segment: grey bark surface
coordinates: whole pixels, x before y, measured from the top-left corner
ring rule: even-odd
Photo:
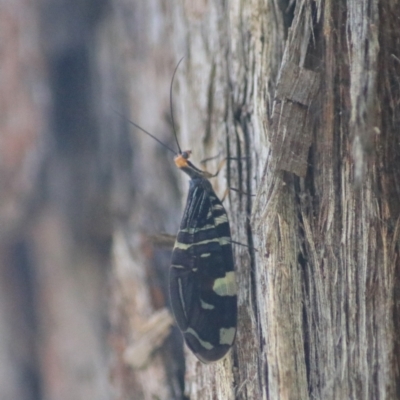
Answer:
[[[206,166],[212,172],[224,157],[229,157],[226,166],[212,184],[221,198],[227,186],[235,188],[224,202],[229,214],[233,239],[251,247],[234,246],[238,286],[239,326],[235,348],[225,360],[211,365],[202,365],[185,349],[185,376],[174,353],[159,344],[146,353],[145,362],[127,361],[126,351],[143,338],[140,328],[168,303],[168,294],[153,276],[168,269],[168,255],[160,256],[146,238],[157,231],[176,232],[187,187],[186,179],[173,170],[172,155],[136,129],[129,133],[134,155],[134,185],[126,180],[116,181],[115,191],[132,187],[131,203],[117,203],[128,196],[116,191],[115,201],[121,214],[114,236],[113,295],[112,321],[115,331],[114,383],[120,398],[250,399],[399,399],[399,285],[399,187],[397,163],[400,149],[397,137],[399,125],[399,36],[395,23],[400,11],[398,2],[388,0],[308,1],[163,1],[153,0],[143,3],[115,1],[112,28],[102,43],[103,74],[112,70],[116,60],[121,60],[117,99],[125,92],[130,117],[169,145],[175,147],[170,123],[168,90],[173,69],[180,58],[185,56],[174,90],[175,117],[182,149],[192,148],[194,162],[220,154]],[[112,125],[105,126],[105,130],[127,125],[111,116]],[[104,103],[110,94],[104,89]]]
[[[399,212],[400,45],[398,23],[400,8],[398,0],[246,0],[204,0],[16,1],[0,0],[1,67],[0,77],[0,397],[5,400],[74,399],[390,399],[400,398],[400,317]],[[237,342],[226,360],[203,366],[185,347],[168,308],[169,235],[177,233],[189,180],[173,167],[173,154],[113,112],[123,113],[175,150],[168,92],[173,71],[180,57],[185,56],[173,86],[175,121],[181,148],[193,150],[193,163],[212,157],[205,167],[212,172],[226,159],[220,174],[211,183],[221,199],[228,187],[232,188],[223,202],[229,214],[233,240],[248,246],[234,245],[239,315]]]

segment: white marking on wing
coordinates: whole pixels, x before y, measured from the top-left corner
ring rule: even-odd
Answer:
[[[233,296],[237,294],[236,288],[235,271],[231,271],[226,273],[224,277],[220,278],[217,278],[214,282],[213,287],[213,291],[217,294],[221,296]]]
[[[183,293],[182,282],[180,278],[178,278],[178,282],[179,292],[180,299],[183,311],[186,318],[187,321],[187,315],[186,311],[184,298]]]
[[[221,328],[219,332],[219,337],[220,335],[219,342],[222,345],[232,345],[234,341],[235,338],[236,328],[234,327],[230,328]]]
[[[224,245],[229,244],[231,241],[230,237],[219,237],[221,238],[216,238],[188,244],[177,242],[175,244],[174,249],[177,248],[184,250],[186,250],[193,246],[203,245],[205,244],[218,242],[221,246]]]
[[[221,224],[224,223],[228,222],[228,219],[226,214],[223,214],[223,215],[216,217],[214,220],[216,226]]]
[[[215,308],[215,306],[211,304],[205,302],[201,299],[200,298],[201,307],[204,309],[210,309],[210,310]]]
[[[189,333],[193,335],[205,349],[210,350],[214,348],[214,346],[210,343],[202,340],[198,335],[196,331],[195,331],[191,328],[190,328],[183,332],[185,333]]]

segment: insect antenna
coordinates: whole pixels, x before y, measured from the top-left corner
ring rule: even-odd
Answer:
[[[113,109],[114,112],[122,118],[138,129],[145,133],[151,137],[160,144],[171,152],[176,155],[176,151],[175,151],[152,134],[140,126],[129,119],[124,115],[117,111],[118,110]]]
[[[183,154],[182,153],[177,137],[177,135],[175,127],[173,109],[173,96],[172,92],[174,79],[177,71],[180,64],[184,58],[183,56],[179,61],[175,68],[171,81],[170,90],[170,109],[172,126],[175,138],[179,152],[179,154]]]

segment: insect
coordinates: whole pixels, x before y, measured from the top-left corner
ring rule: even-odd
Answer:
[[[169,278],[169,285],[171,305],[177,324],[181,331],[187,345],[199,360],[205,363],[216,361],[224,357],[233,345],[236,336],[237,316],[237,301],[233,254],[229,222],[225,208],[215,193],[208,179],[215,176],[194,166],[189,160],[192,151],[181,151],[174,126],[172,103],[172,88],[175,75],[182,58],[176,66],[171,82],[170,94],[171,119],[179,152],[177,153],[138,125],[130,121],[134,126],[152,137],[175,154],[174,162],[177,167],[190,177],[190,185],[185,208],[172,254]]]
[[[176,166],[190,176],[190,186],[185,209],[173,251],[170,270],[170,293],[172,308],[178,325],[183,334],[186,344],[201,361],[205,363],[215,361],[225,356],[234,342],[236,333],[237,313],[236,283],[235,278],[230,229],[226,211],[213,190],[206,173],[195,167],[188,159],[190,152],[183,152],[175,157]]]

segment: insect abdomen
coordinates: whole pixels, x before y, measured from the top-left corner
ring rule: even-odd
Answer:
[[[237,311],[236,285],[229,224],[225,210],[206,179],[192,179],[184,214],[173,252],[170,274],[170,288],[171,302],[177,323],[183,334],[187,345],[202,362],[216,361],[224,356],[233,344],[236,335]]]

